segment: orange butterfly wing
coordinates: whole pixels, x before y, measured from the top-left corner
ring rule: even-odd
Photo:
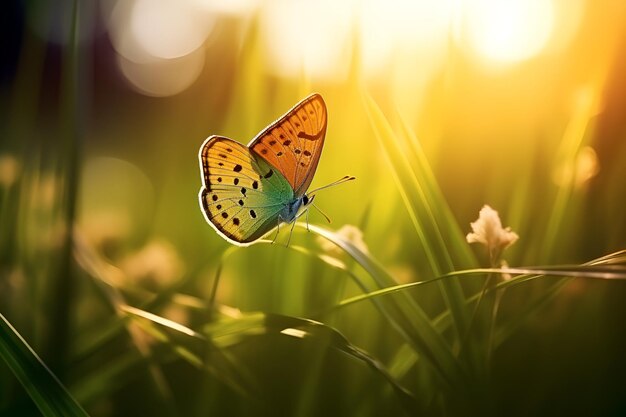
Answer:
[[[250,149],[281,172],[293,188],[296,197],[302,196],[308,188],[313,178],[322,152],[327,126],[327,110],[323,98],[318,94],[313,94],[303,100],[279,119],[265,129],[248,145]]]

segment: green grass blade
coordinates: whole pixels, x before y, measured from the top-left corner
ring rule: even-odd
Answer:
[[[560,292],[571,279],[562,279],[543,290],[541,294],[535,299],[528,303],[524,310],[518,313],[512,320],[508,320],[502,327],[497,330],[494,336],[494,347],[498,347],[506,340],[514,334],[517,329],[518,329],[531,318],[538,314],[542,307],[546,306],[558,296]]]
[[[432,366],[438,374],[441,380],[453,385],[460,383],[465,377],[465,373],[441,334],[437,333],[431,323],[430,319],[417,303],[408,294],[396,299],[385,300],[382,304],[377,304],[381,312],[394,327]],[[349,241],[334,233],[314,225],[308,225],[308,229],[338,246],[364,269],[374,281],[378,289],[384,288],[396,285],[395,281],[383,267],[371,256],[363,252]],[[307,224],[297,223],[300,228],[307,228]]]
[[[593,91],[587,90],[577,98],[573,114],[565,131],[555,161],[555,167],[561,166],[574,167],[578,153],[584,144],[593,117],[597,109],[596,98]],[[541,262],[551,259],[554,251],[565,241],[569,240],[570,228],[564,226],[569,223],[565,221],[573,212],[572,203],[576,184],[574,176],[575,170],[571,169],[571,178],[567,178],[566,183],[559,187],[551,212],[546,224],[546,232],[541,249],[536,259]]]
[[[396,184],[407,209],[411,220],[424,249],[430,267],[434,275],[439,275],[452,268],[447,268],[442,262],[439,254],[430,237],[424,223],[424,219],[420,217],[420,205],[424,200],[421,187],[416,179],[406,155],[399,148],[395,133],[380,109],[369,95],[363,93],[363,98],[370,122],[379,141],[386,157]]]
[[[422,179],[421,183],[430,217],[433,222],[433,226],[437,228],[440,244],[444,245],[451,254],[451,262],[455,264],[455,269],[478,267],[478,262],[466,240],[465,236],[451,210],[436,179],[421,145],[414,132],[407,124],[405,120],[398,113],[397,117],[400,121],[401,135],[397,136],[406,142],[404,148],[409,150],[409,156],[411,160],[411,166],[414,170],[416,177]]]
[[[500,282],[495,289],[504,289],[525,283],[546,276],[550,276],[580,278],[610,280],[626,280],[626,267],[612,268],[580,265],[582,266],[569,266],[514,268],[482,268],[458,271],[449,274],[443,275],[433,279],[392,286],[348,298],[343,300],[333,308],[333,310],[363,301],[403,291],[427,284],[439,281],[450,277],[477,276],[490,273],[497,274],[503,274],[518,275],[517,277],[507,281]],[[473,301],[479,294],[469,298],[468,301]]]
[[[335,329],[316,321],[274,314],[255,312],[242,314],[236,310],[223,308],[217,320],[204,326],[204,330],[199,332],[175,322],[151,313],[126,305],[124,312],[150,322],[154,325],[152,334],[156,335],[160,341],[174,346],[176,352],[184,359],[201,368],[205,354],[193,353],[201,343],[213,351],[218,351],[226,357],[224,349],[245,342],[247,338],[264,334],[281,334],[299,339],[321,342],[364,363],[386,380],[394,390],[403,404],[409,412],[415,409],[416,402],[411,393],[404,388],[389,374],[384,365],[364,351],[353,345]],[[250,379],[247,375],[240,375],[227,381],[232,385],[236,381],[242,382],[242,376],[248,383],[238,387],[250,387]],[[226,374],[222,366],[216,376],[223,379]],[[176,341],[176,332],[182,339]],[[159,327],[168,331],[159,331]],[[233,360],[230,365],[236,365]],[[224,311],[230,313],[225,316]],[[190,343],[196,346],[191,348]]]
[[[422,245],[434,276],[438,276],[455,269],[455,263],[452,258],[446,241],[459,240],[458,233],[448,236],[444,236],[440,225],[452,220],[448,218],[439,219],[435,217],[435,212],[447,213],[449,209],[443,198],[436,198],[436,184],[428,169],[423,168],[417,173],[414,167],[426,163],[426,159],[420,156],[419,150],[409,151],[406,145],[410,141],[395,133],[389,122],[373,99],[363,91],[363,99],[369,119],[386,157],[401,195]],[[460,341],[467,332],[467,314],[464,310],[465,306],[465,298],[459,282],[455,279],[442,281],[442,292],[447,305],[454,317],[457,336]],[[416,154],[417,160],[411,161],[410,154]]]
[[[195,367],[210,372],[213,376],[222,381],[241,395],[246,396],[254,389],[254,383],[247,373],[221,346],[217,346],[212,340],[201,333],[173,321],[152,313],[130,306],[124,306],[122,310],[132,318],[145,331],[163,345],[169,346],[173,354],[189,363]]]
[[[57,378],[49,369],[10,323],[0,313],[0,355],[18,379],[35,404],[44,416],[89,416]]]
[[[247,337],[262,334],[280,334],[300,340],[308,340],[327,344],[330,348],[335,349],[364,363],[388,382],[409,414],[414,413],[417,403],[412,394],[398,383],[386,369],[382,363],[361,349],[353,345],[337,330],[322,323],[311,320],[275,314],[257,313],[238,314],[236,317],[224,318],[220,324],[210,324],[205,329],[205,333],[210,335],[220,346],[224,347],[243,342]]]
[[[132,382],[132,380],[137,378],[137,374],[142,372],[147,367],[147,360],[138,352],[134,350],[129,351],[107,360],[100,361],[98,368],[85,374],[81,374],[80,380],[69,384],[75,398],[83,404],[88,405],[95,403],[118,390],[120,386],[124,386]]]

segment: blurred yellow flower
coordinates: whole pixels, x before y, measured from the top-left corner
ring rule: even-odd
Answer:
[[[511,231],[511,227],[503,228],[497,211],[486,205],[479,211],[479,218],[474,222],[470,223],[473,232],[468,234],[466,237],[468,243],[481,243],[487,247],[492,261],[498,259],[501,251],[516,242],[519,236],[515,232]]]
[[[126,257],[119,265],[120,269],[131,279],[139,281],[156,290],[182,277],[184,270],[183,262],[179,255],[173,246],[167,242],[162,240],[153,240],[147,244],[140,250]]]
[[[585,146],[576,155],[575,160],[563,162],[554,169],[552,177],[554,182],[561,187],[568,187],[573,185],[574,188],[579,189],[586,185],[590,179],[596,176],[600,170],[600,166],[599,159],[593,147]]]
[[[126,210],[112,210],[86,214],[81,223],[83,233],[89,240],[93,244],[97,247],[101,247],[108,242],[121,242],[128,237],[131,231],[131,218]]]
[[[11,186],[17,180],[20,170],[20,165],[16,158],[10,155],[0,155],[0,185],[7,188]]]

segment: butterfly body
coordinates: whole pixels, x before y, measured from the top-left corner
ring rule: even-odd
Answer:
[[[265,129],[246,146],[223,136],[211,136],[202,145],[199,156],[203,182],[199,195],[201,208],[207,221],[220,235],[233,244],[244,246],[253,243],[283,222],[292,223],[308,206],[312,200],[306,193],[315,172],[321,153],[326,131],[326,106],[320,95],[314,94],[303,100],[279,119]]]
[[[290,202],[288,202],[285,206],[279,216],[280,219],[287,223],[291,223],[297,219],[302,212],[302,211],[307,209],[308,204],[313,200],[306,195],[302,196],[293,198]]]

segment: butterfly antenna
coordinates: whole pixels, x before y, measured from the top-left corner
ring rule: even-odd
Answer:
[[[315,189],[308,192],[307,194],[311,194],[314,192],[331,187],[335,186],[348,181],[354,180],[357,179],[353,176],[344,176],[338,180],[326,185]]]
[[[325,218],[329,224],[331,223],[331,219],[318,207],[315,204],[311,203],[311,205],[319,211]]]

